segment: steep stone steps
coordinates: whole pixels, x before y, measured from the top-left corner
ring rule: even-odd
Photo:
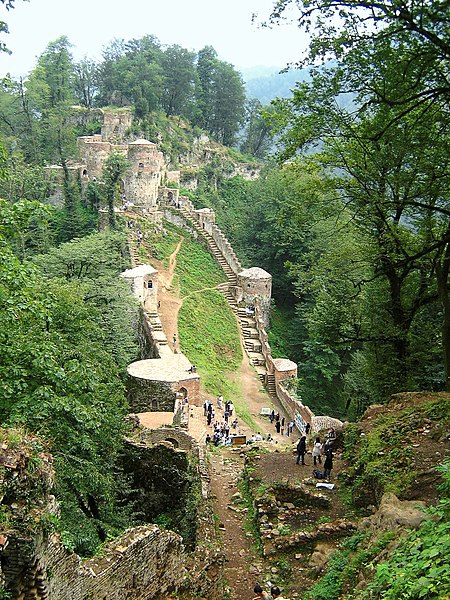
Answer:
[[[252,328],[244,328],[242,329],[243,337],[246,339],[254,339],[259,340],[259,335],[257,330]]]
[[[261,382],[264,384],[266,383],[266,378],[267,372],[265,368],[266,367],[259,366],[257,365],[254,367]]]
[[[220,266],[226,275],[231,285],[237,285],[237,278],[234,272],[228,264],[222,252],[216,243],[213,237],[201,227],[191,213],[187,208],[184,208],[180,211],[187,217],[188,217],[194,228],[203,238],[207,243],[209,250]]]
[[[264,356],[260,353],[256,353],[251,351],[247,353],[250,359],[251,364],[255,366],[265,366],[265,360]]]
[[[222,283],[224,284],[219,284],[216,289],[222,293],[225,298],[230,306],[234,313],[237,313],[238,308],[234,298],[230,291],[229,290],[229,284],[227,283]]]
[[[247,351],[250,352],[261,353],[262,349],[261,344],[258,340],[247,338],[245,339],[244,340],[244,345]]]
[[[262,349],[255,320],[245,309],[238,307],[235,299],[229,287],[237,285],[237,276],[231,268],[222,252],[212,236],[200,226],[196,218],[188,208],[183,205],[181,212],[189,221],[192,226],[205,241],[211,254],[215,259],[227,277],[228,282],[217,286],[217,289],[222,293],[239,320],[243,343],[250,362],[254,367],[262,383],[266,384],[267,374],[264,357],[261,353]]]
[[[275,376],[272,374],[267,374],[267,389],[269,393],[270,396],[276,397],[276,393]]]

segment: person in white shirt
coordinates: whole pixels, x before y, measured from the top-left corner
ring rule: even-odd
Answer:
[[[320,465],[321,463],[321,449],[322,445],[321,444],[320,437],[316,437],[313,447],[312,455],[314,461],[314,465],[316,465],[316,459]]]

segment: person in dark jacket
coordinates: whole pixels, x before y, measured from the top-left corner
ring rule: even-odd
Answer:
[[[301,457],[301,464],[305,466],[305,460],[304,460],[306,452],[306,436],[302,436],[298,442],[297,447],[297,457],[296,464],[299,464]]]
[[[324,463],[324,478],[328,480],[329,482],[332,468],[333,468],[333,456],[332,449],[333,448],[329,447],[326,450],[326,457]]]

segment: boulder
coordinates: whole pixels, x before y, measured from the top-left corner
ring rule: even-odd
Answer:
[[[393,530],[399,528],[417,528],[420,523],[428,517],[424,511],[426,506],[424,502],[416,501],[400,501],[395,494],[388,492],[382,496],[379,508],[373,515],[365,519],[361,523],[360,528],[363,529],[369,528],[374,529]]]
[[[328,562],[329,556],[335,551],[335,547],[329,544],[323,543],[317,543],[315,548],[309,559],[308,564],[309,567],[314,569],[318,572],[324,568]]]

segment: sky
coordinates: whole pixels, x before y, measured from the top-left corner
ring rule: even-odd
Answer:
[[[128,40],[140,38],[148,34],[156,36],[162,45],[177,44],[187,49],[197,51],[207,45],[213,46],[221,60],[231,63],[239,71],[257,66],[282,67],[299,59],[306,46],[305,37],[294,23],[270,28],[260,28],[257,23],[268,17],[276,0],[30,0],[15,0],[15,9],[8,11],[0,4],[0,20],[6,21],[10,33],[0,37],[11,51],[12,55],[0,54],[0,78],[9,73],[14,76],[24,76],[35,67],[37,57],[44,52],[48,43],[63,35],[67,36],[73,45],[72,51],[76,61],[86,56],[91,59],[101,60],[101,50],[116,38]],[[259,16],[256,23],[251,23],[254,12]]]

